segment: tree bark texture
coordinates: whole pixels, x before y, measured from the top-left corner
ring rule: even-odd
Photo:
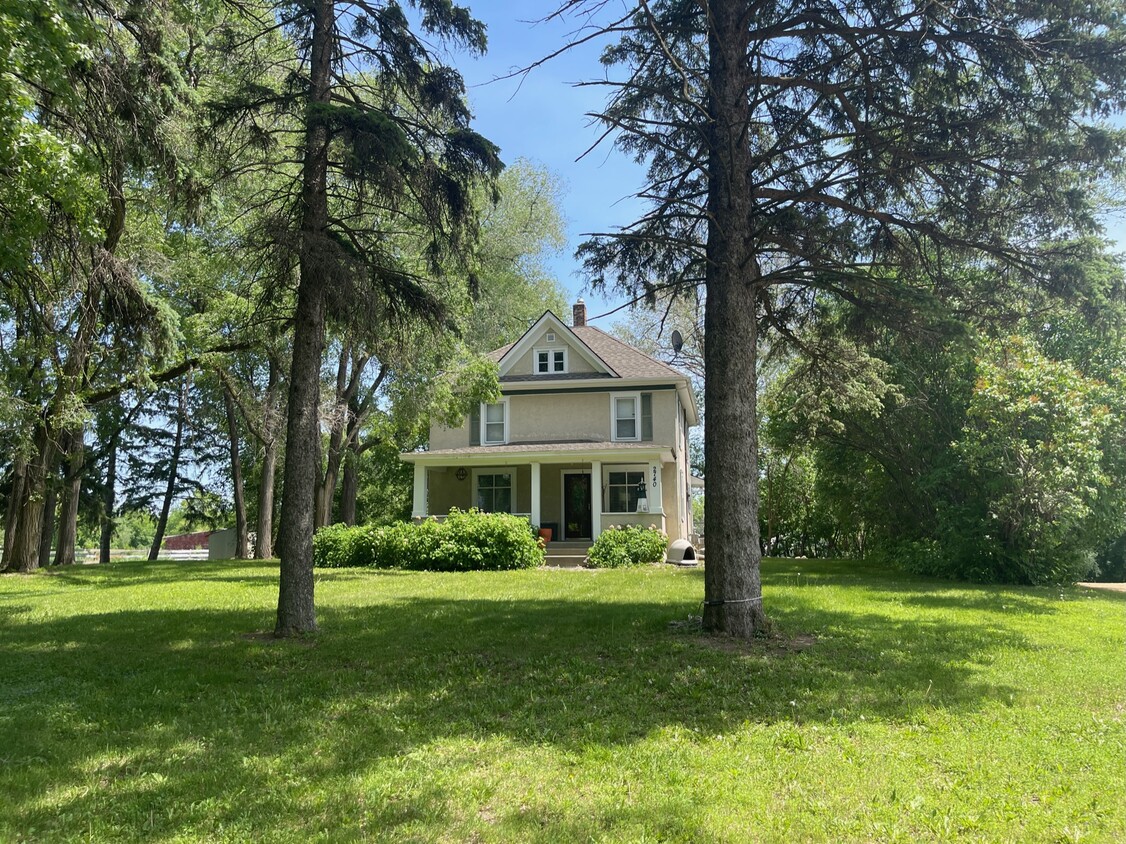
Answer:
[[[41,530],[38,559],[38,567],[45,567],[51,564],[52,541],[54,536],[56,521],[56,515],[58,499],[58,490],[56,478],[48,478],[45,495],[43,514],[43,522]]]
[[[295,315],[287,427],[287,449],[284,474],[284,488],[279,535],[280,575],[278,608],[275,635],[281,638],[316,631],[312,549],[316,489],[319,473],[319,389],[325,325],[324,239],[328,224],[327,179],[329,133],[323,119],[311,106],[329,102],[331,91],[332,32],[336,20],[333,0],[315,0],[309,70],[310,82],[302,182],[302,209],[299,282]]]
[[[365,421],[375,394],[386,375],[387,367],[383,365],[375,381],[366,391],[363,401],[358,397],[364,373],[370,360],[370,355],[353,355],[351,349],[346,346],[341,353],[337,377],[336,402],[330,431],[324,478],[317,491],[317,528],[331,524],[336,490],[345,456],[359,434],[359,429]]]
[[[12,548],[18,525],[27,472],[27,459],[20,454],[13,459],[9,493],[5,517],[4,534],[3,556],[0,560],[0,571],[7,569],[12,558]]]
[[[76,563],[77,525],[82,483],[85,467],[85,456],[84,433],[83,428],[77,428],[67,435],[67,455],[64,461],[65,472],[63,480],[63,494],[59,511],[58,538],[55,556],[55,565],[72,565]]]
[[[173,498],[175,494],[180,459],[182,451],[186,408],[187,378],[183,377],[181,382],[177,408],[176,429],[174,437],[167,482],[161,510],[157,522],[156,531],[148,557],[149,561],[157,560],[167,526]]]
[[[43,518],[47,488],[47,477],[54,460],[55,447],[50,438],[45,421],[41,421],[37,427],[34,439],[33,457],[27,462],[25,478],[19,504],[19,513],[12,540],[11,555],[7,570],[22,573],[29,573],[38,569],[39,565]]]
[[[259,484],[255,550],[255,558],[268,559],[274,556],[273,526],[276,474],[279,447],[278,436],[278,408],[280,369],[276,360],[271,356],[269,360],[269,376],[265,394],[263,419],[259,436],[263,449]]]
[[[358,489],[358,464],[360,457],[358,440],[354,437],[349,444],[344,462],[343,477],[339,510],[339,521],[347,525],[352,526],[356,524],[356,512]]]
[[[757,413],[757,330],[756,283],[759,276],[751,225],[753,175],[748,134],[752,129],[747,93],[751,79],[747,63],[745,26],[739,23],[746,4],[732,0],[711,2],[712,19],[709,34],[709,175],[705,334],[705,404],[708,416],[704,437],[709,493],[705,516],[708,545],[703,623],[706,630],[748,639],[767,624],[762,606],[758,509]]]
[[[350,358],[350,349],[346,344],[340,352],[336,381],[335,404],[331,420],[326,464],[324,474],[317,485],[315,503],[315,530],[331,523],[332,505],[339,473],[344,441],[344,433],[347,421],[344,417],[343,408],[347,406],[343,399],[348,386],[348,365]]]
[[[120,435],[120,431],[116,431],[112,437],[106,454],[107,464],[100,520],[99,564],[106,564],[110,562],[112,540],[115,529],[115,517],[118,447]]]
[[[273,516],[278,446],[275,438],[264,445],[261,466],[258,496],[258,511],[256,527],[255,558],[260,559],[268,559],[274,556],[273,535]]]
[[[248,533],[248,524],[243,482],[239,430],[234,400],[225,382],[222,386],[228,432],[234,507],[236,523],[236,548],[235,555],[237,559],[246,559],[250,557]]]

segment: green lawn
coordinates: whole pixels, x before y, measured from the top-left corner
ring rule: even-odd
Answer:
[[[249,634],[273,627],[277,565],[222,563],[128,563],[0,579],[0,841],[908,841],[1126,841],[1126,596],[1079,589],[981,588],[921,580],[850,564],[797,561],[764,565],[765,602],[784,639],[751,647],[717,646],[673,622],[699,612],[702,573],[669,569],[441,574],[335,571],[318,574],[319,635],[312,642],[280,643]]]

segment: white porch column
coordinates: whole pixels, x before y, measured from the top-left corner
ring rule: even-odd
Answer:
[[[650,513],[663,514],[662,464],[659,460],[648,464],[646,481],[649,509]]]
[[[412,513],[413,518],[424,518],[428,515],[427,508],[427,471],[425,465],[415,462],[414,467],[413,502]]]
[[[591,529],[592,540],[597,538],[601,532],[601,516],[603,495],[601,461],[591,461],[591,496],[592,500]]]
[[[539,526],[541,523],[541,464],[537,462],[531,462],[531,487],[530,520],[533,525]]]

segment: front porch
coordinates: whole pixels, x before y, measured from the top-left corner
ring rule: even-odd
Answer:
[[[606,527],[628,525],[654,526],[667,532],[677,521],[676,517],[666,518],[667,505],[675,505],[675,494],[666,502],[667,475],[676,476],[671,452],[651,447],[620,447],[592,454],[588,444],[565,444],[573,447],[560,453],[537,453],[519,461],[510,446],[457,450],[458,454],[428,451],[403,456],[414,464],[414,495],[412,513],[414,519],[445,515],[453,508],[508,512],[526,517],[534,525],[553,529],[552,544],[585,545],[581,556]],[[573,454],[582,449],[588,454]]]

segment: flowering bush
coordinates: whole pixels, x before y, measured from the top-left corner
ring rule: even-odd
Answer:
[[[664,560],[669,539],[665,533],[654,526],[646,528],[634,525],[620,527],[611,526],[600,534],[590,551],[588,559],[589,565],[600,568],[613,568],[660,562]]]
[[[400,523],[383,527],[351,527],[337,525],[321,528],[314,537],[314,565],[320,567],[364,567],[443,571],[495,570],[527,568],[543,565],[544,549],[531,534],[527,522],[519,517],[506,514],[481,513],[474,509],[464,512],[454,509],[444,521],[428,519],[415,523]]]

